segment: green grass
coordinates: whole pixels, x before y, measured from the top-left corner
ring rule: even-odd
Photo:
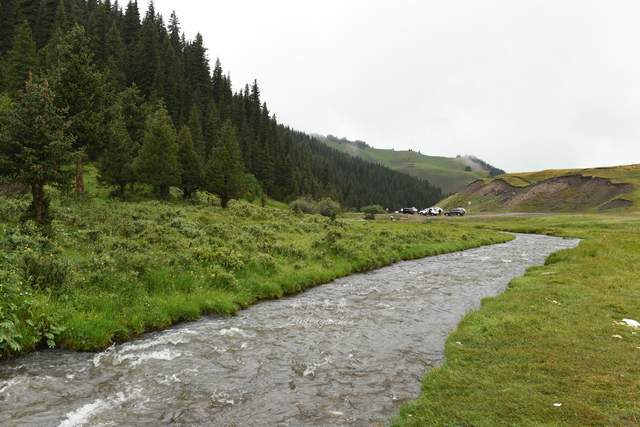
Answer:
[[[473,181],[487,177],[488,173],[478,168],[471,171],[465,171],[465,164],[461,159],[437,156],[429,156],[413,151],[399,151],[388,149],[379,149],[371,147],[361,148],[354,144],[334,142],[328,139],[320,139],[326,144],[338,150],[374,163],[378,163],[395,170],[420,178],[425,179],[442,190],[444,194],[460,191]]]
[[[395,425],[421,426],[430,425],[473,426],[528,425],[639,425],[640,419],[640,331],[618,324],[622,318],[640,319],[640,216],[557,215],[552,217],[467,219],[457,223],[489,229],[579,237],[584,239],[578,247],[551,255],[544,266],[529,269],[525,276],[512,281],[507,291],[500,296],[484,300],[480,310],[467,315],[447,341],[444,365],[426,374],[420,399],[403,406]]]
[[[45,234],[31,223],[21,224],[18,219],[29,198],[0,197],[0,354],[7,355],[30,351],[43,346],[47,339],[58,347],[79,350],[98,350],[117,342],[129,340],[147,331],[158,330],[179,322],[193,320],[204,314],[230,315],[261,300],[297,293],[311,287],[351,273],[369,270],[401,260],[438,254],[508,240],[510,235],[451,224],[392,223],[387,220],[365,222],[358,219],[340,219],[333,221],[314,215],[296,215],[286,209],[259,206],[245,202],[233,202],[228,210],[220,209],[215,198],[202,194],[197,202],[187,203],[177,199],[167,202],[152,201],[141,187],[125,202],[107,198],[109,190],[96,184],[94,171],[89,166],[87,173],[88,196],[79,199],[52,191],[54,221]]]

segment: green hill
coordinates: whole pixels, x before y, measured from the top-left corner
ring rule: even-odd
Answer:
[[[476,180],[499,174],[504,172],[472,156],[459,156],[455,158],[425,155],[415,151],[398,151],[391,149],[382,149],[374,148],[362,141],[352,141],[337,138],[331,135],[326,136],[314,135],[318,140],[335,149],[370,162],[377,163],[398,171],[420,178],[425,179],[436,186],[442,189],[443,193],[448,194],[463,190],[468,184]]]
[[[461,191],[440,202],[443,207],[448,208],[459,206],[469,207],[475,212],[499,211],[506,212],[574,212],[583,211],[636,210],[640,203],[640,164],[622,166],[582,169],[567,169],[547,170],[536,172],[503,174],[494,178],[477,180]]]

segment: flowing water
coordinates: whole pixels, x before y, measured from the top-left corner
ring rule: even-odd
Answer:
[[[478,307],[482,298],[501,293],[512,278],[521,275],[528,266],[539,264],[552,252],[577,245],[577,240],[519,234],[513,242],[395,264],[369,273],[348,276],[294,297],[257,304],[232,318],[208,318],[166,330],[94,355],[61,351],[43,351],[0,364],[0,425],[194,425],[269,426],[328,425],[384,425],[402,402],[418,397],[422,375],[442,360],[445,340],[466,312]]]

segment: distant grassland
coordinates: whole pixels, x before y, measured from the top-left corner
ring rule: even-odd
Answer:
[[[449,252],[511,239],[511,235],[449,224],[366,222],[359,220],[333,220],[313,215],[296,215],[286,209],[258,206],[245,202],[233,202],[228,210],[220,209],[214,198],[201,193],[199,201],[192,203],[176,200],[167,203],[150,200],[140,191],[125,202],[106,198],[107,189],[97,186],[90,167],[88,177],[89,196],[81,199],[53,192],[54,223],[44,234],[30,223],[22,224],[17,220],[29,202],[27,198],[0,196],[0,354],[5,355],[29,351],[47,344],[75,350],[97,350],[133,338],[147,331],[165,328],[177,322],[196,319],[203,314],[229,315],[262,299],[282,297],[351,273],[368,270],[401,260]]]
[[[585,239],[577,248],[552,254],[543,266],[530,268],[524,277],[514,279],[505,293],[494,298],[485,299],[479,311],[469,313],[447,341],[444,365],[426,374],[420,399],[403,406],[395,426],[485,426],[540,425],[575,426],[598,425],[640,425],[640,330],[620,324],[622,319],[628,318],[640,321],[640,215],[560,215],[547,217],[489,218],[467,218],[456,222],[488,229],[578,237]]]

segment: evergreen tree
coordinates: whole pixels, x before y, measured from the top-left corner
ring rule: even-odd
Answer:
[[[223,208],[227,207],[230,200],[241,197],[244,193],[246,184],[242,159],[239,146],[235,132],[234,127],[231,122],[225,122],[220,131],[217,143],[207,164],[206,171],[206,186],[209,191],[219,196],[221,200],[221,204]]]
[[[183,191],[183,195],[185,199],[191,198],[195,191],[201,186],[203,177],[202,174],[202,164],[199,156],[194,149],[190,130],[187,126],[183,126],[178,136],[180,162],[182,171],[181,180],[181,187]]]
[[[16,22],[16,0],[0,0],[0,57],[10,50],[13,44],[13,38]]]
[[[52,29],[52,33],[57,30],[63,33],[69,30],[71,25],[71,21],[67,14],[65,2],[64,0],[59,0],[56,10],[55,16]]]
[[[113,21],[105,39],[105,57],[104,72],[107,79],[115,88],[121,88],[125,86],[126,82],[126,75],[124,71],[126,66],[126,52],[124,43],[122,39],[121,34],[116,22]]]
[[[160,105],[147,117],[143,144],[134,163],[134,169],[140,181],[154,186],[162,199],[169,198],[169,190],[171,186],[179,186],[181,182],[180,177],[181,173],[176,132],[166,109],[164,105]]]
[[[30,26],[25,20],[19,26],[14,38],[13,46],[8,55],[6,84],[7,88],[10,92],[15,92],[22,88],[26,79],[30,72],[34,72],[37,64],[36,45],[33,39]]]
[[[46,83],[34,83],[29,77],[24,91],[20,92],[14,108],[9,117],[6,136],[0,139],[0,170],[15,180],[31,187],[32,201],[28,214],[39,224],[48,223],[48,202],[44,189],[45,184],[65,182],[62,166],[69,160],[72,142],[66,131],[67,125],[62,113],[55,105],[54,96]]]
[[[92,63],[92,55],[84,29],[80,26],[76,25],[65,35],[57,46],[56,55],[56,63],[51,73],[51,83],[53,90],[59,95],[55,98],[59,106],[67,111],[70,123],[70,130],[76,137],[75,149],[81,152],[86,152],[90,159],[96,159],[104,144],[105,136],[104,131],[105,127],[106,89],[103,77]],[[81,154],[76,161],[76,192],[80,194],[84,193],[83,162]]]
[[[98,4],[90,14],[88,23],[86,26],[86,32],[90,43],[93,56],[95,62],[101,69],[104,68],[107,60],[107,35],[111,26],[110,17],[108,8],[109,6],[105,4]]]
[[[100,182],[117,186],[120,196],[124,196],[126,185],[135,181],[135,174],[133,168],[133,162],[138,150],[138,146],[130,137],[126,127],[121,108],[118,108],[108,126],[108,142],[98,164],[99,173],[98,178]]]
[[[153,3],[150,3],[149,8],[143,21],[139,31],[139,36],[134,48],[134,56],[131,64],[133,72],[133,80],[146,96],[150,96],[159,70],[160,44],[160,40]]]
[[[220,128],[220,120],[218,111],[215,105],[212,104],[208,109],[205,121],[203,128],[204,150],[204,158],[205,160],[209,158],[209,156],[215,145]]]
[[[195,40],[187,47],[185,52],[186,62],[186,73],[189,83],[191,91],[191,96],[193,101],[198,107],[200,111],[204,111],[208,103],[206,98],[211,95],[212,87],[210,69],[205,47],[204,46],[202,35],[198,33]]]
[[[122,34],[124,43],[128,48],[132,48],[138,37],[138,32],[140,28],[140,15],[138,6],[137,1],[130,1],[127,6],[124,16],[123,21],[123,27]]]
[[[44,46],[49,38],[54,28],[56,13],[60,0],[42,0],[39,11],[37,20],[37,24],[34,31],[36,42],[38,47]]]
[[[18,4],[16,19],[20,22],[26,21],[29,25],[32,32],[34,31],[37,23],[38,17],[40,10],[40,2],[32,0],[17,0],[17,6]]]
[[[195,104],[191,110],[189,116],[188,125],[191,132],[193,143],[194,148],[200,157],[204,159],[204,142],[203,129],[201,119],[201,114],[199,109]]]
[[[144,137],[147,114],[147,109],[144,98],[136,85],[134,85],[122,91],[119,95],[119,100],[125,120],[126,128],[131,138],[137,145],[141,145]]]

